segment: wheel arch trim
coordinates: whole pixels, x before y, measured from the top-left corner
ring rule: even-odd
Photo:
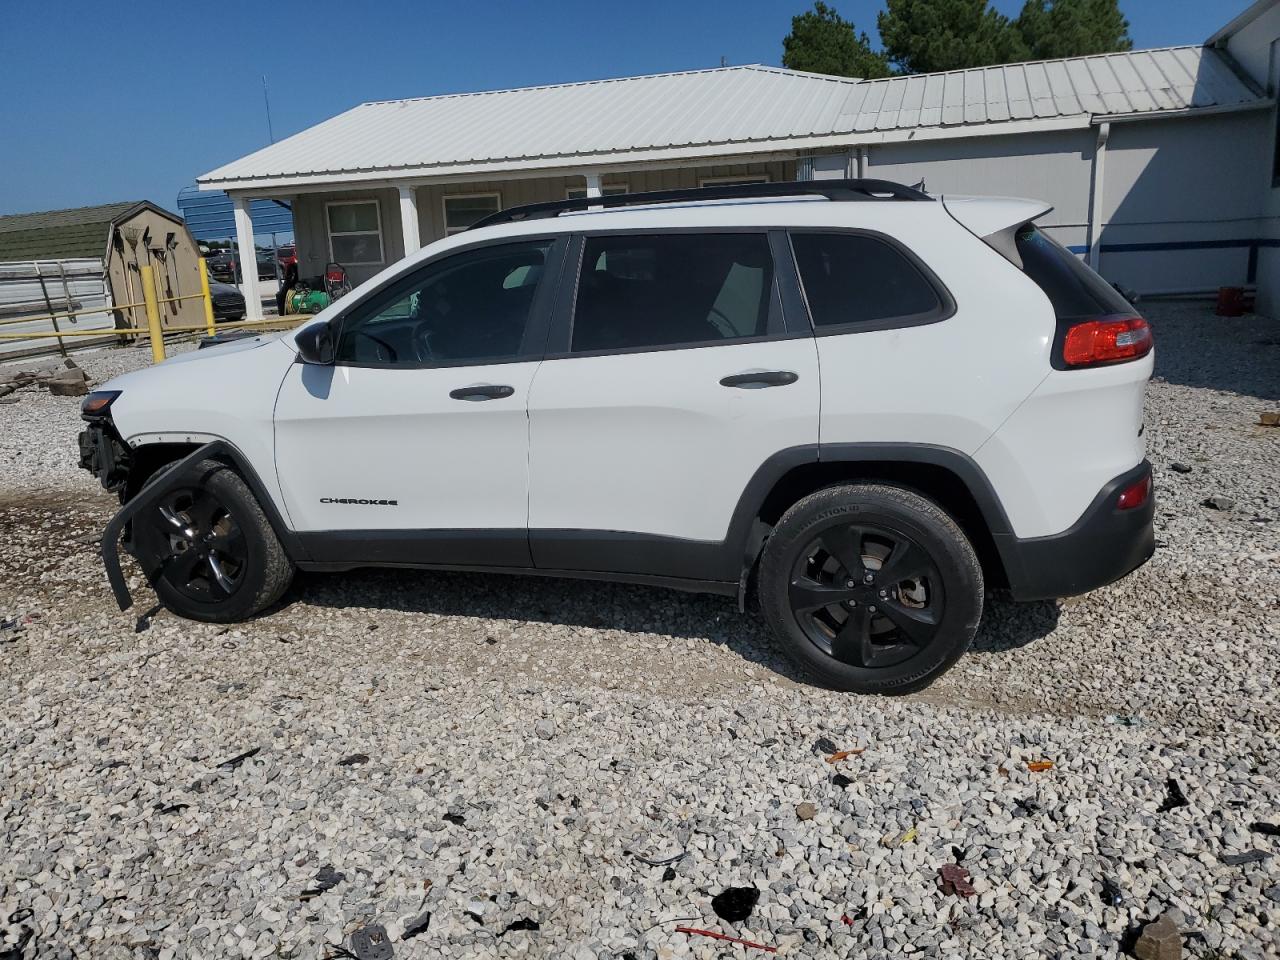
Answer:
[[[798,468],[826,464],[872,464],[901,463],[940,468],[952,474],[965,488],[976,504],[1007,573],[1016,566],[1016,558],[1006,546],[1013,533],[1008,517],[989,479],[979,465],[962,451],[941,445],[918,443],[854,442],[804,445],[785,449],[769,457],[750,479],[732,515],[727,540],[728,545],[741,545],[741,564],[738,572],[738,600],[740,609],[745,609],[745,599],[749,578],[773,529],[771,525],[760,520],[760,515],[769,498],[788,475]]]

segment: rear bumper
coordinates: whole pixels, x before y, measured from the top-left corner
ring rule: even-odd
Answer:
[[[1141,464],[1109,482],[1099,493],[1077,522],[1068,531],[1050,536],[1022,539],[1009,535],[996,535],[996,544],[1002,558],[1014,599],[1024,601],[1047,599],[1082,594],[1120,579],[1151,558],[1155,548],[1153,521],[1155,502],[1154,489],[1142,506],[1125,510],[1116,509],[1115,504],[1120,492],[1152,471],[1145,459]]]

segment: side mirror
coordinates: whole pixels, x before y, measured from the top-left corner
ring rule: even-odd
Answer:
[[[329,323],[317,323],[309,326],[297,334],[295,341],[299,357],[304,363],[318,365],[332,365],[335,359],[335,345],[333,332]]]

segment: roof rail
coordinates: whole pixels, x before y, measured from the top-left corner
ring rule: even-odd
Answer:
[[[821,196],[832,201],[903,200],[929,200],[934,199],[918,189],[887,180],[869,179],[841,179],[740,184],[588,197],[521,205],[502,210],[478,220],[468,229],[475,229],[496,224],[554,217],[562,213],[592,209],[716,200],[740,200],[779,197],[806,196]]]

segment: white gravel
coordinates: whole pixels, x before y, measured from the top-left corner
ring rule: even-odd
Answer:
[[[19,405],[0,405],[0,617],[30,618],[0,633],[0,930],[0,950],[31,930],[22,957],[326,957],[369,923],[386,927],[396,957],[763,957],[763,952],[675,931],[681,924],[767,944],[785,956],[1108,957],[1122,954],[1130,930],[1172,907],[1181,911],[1188,957],[1280,957],[1280,839],[1250,828],[1280,821],[1280,430],[1257,427],[1258,412],[1280,406],[1280,338],[1274,321],[1214,319],[1202,305],[1150,305],[1159,354],[1146,417],[1149,454],[1157,470],[1159,552],[1126,581],[1062,604],[991,603],[976,649],[923,695],[895,700],[840,695],[797,684],[758,623],[725,600],[596,583],[383,571],[300,578],[279,609],[249,624],[223,629],[152,612],[145,588],[128,615],[114,609],[92,544],[113,503],[75,464],[76,401],[21,391]],[[760,901],[741,925],[718,919],[710,899],[728,886],[756,886]],[[973,877],[974,898],[943,894],[934,878],[958,853]],[[146,357],[119,350],[80,361],[99,380]],[[829,764],[814,744],[865,749]],[[1172,777],[1188,803],[1161,812]],[[1201,506],[1212,495],[1236,501],[1228,512]],[[1262,862],[1223,862],[1253,849],[1268,855]],[[401,938],[427,912],[426,931]]]

